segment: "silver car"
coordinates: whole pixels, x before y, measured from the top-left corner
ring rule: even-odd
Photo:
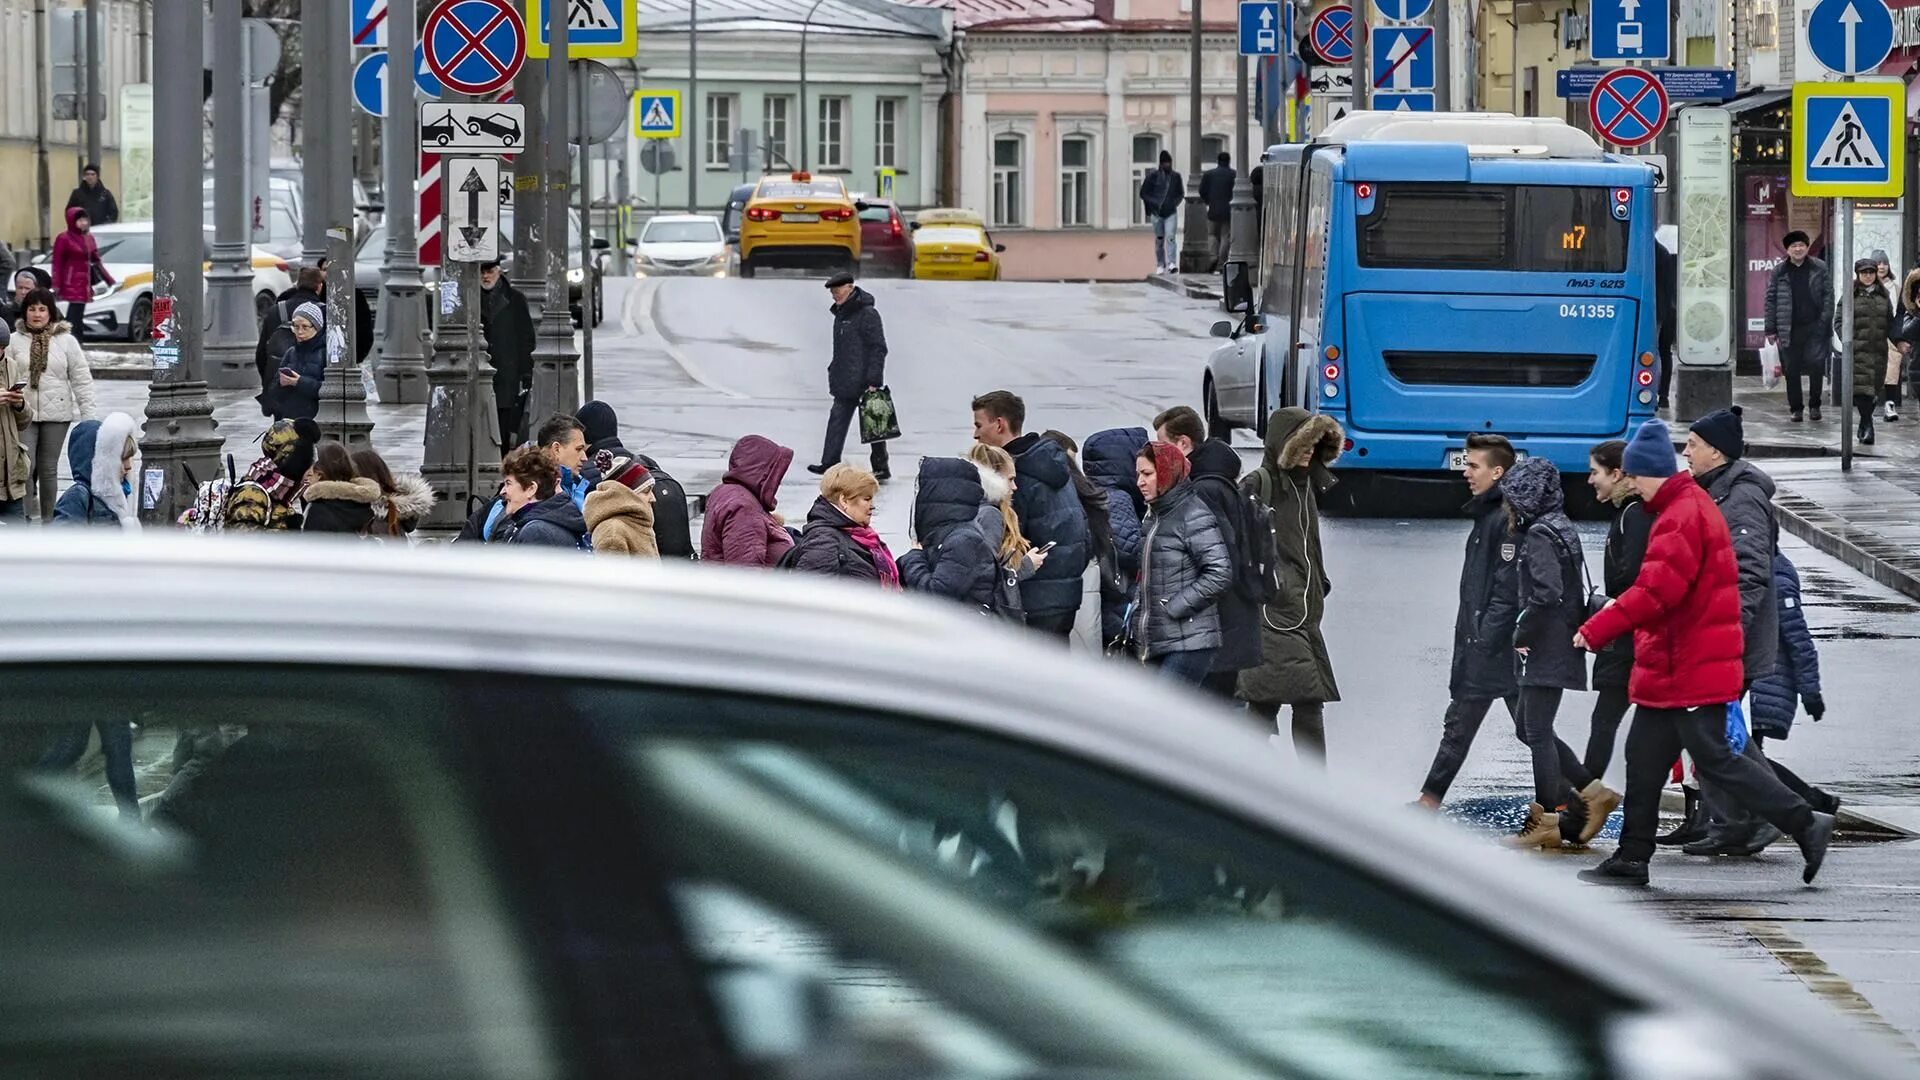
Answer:
[[[1245,721],[1120,665],[1070,656],[950,605],[789,576],[487,549],[426,552],[338,542],[89,535],[20,538],[8,620],[0,621],[7,708],[1,713],[0,874],[0,1046],[11,1070],[29,1075],[645,1076],[1147,1078],[1407,1077],[1862,1078],[1897,1074],[1807,1003],[1786,1006],[1658,924],[1581,894],[1517,857],[1283,764]],[[142,774],[148,829],[120,824],[92,781],[33,765],[76,759],[93,730],[122,747],[134,721],[133,758],[171,760]]]

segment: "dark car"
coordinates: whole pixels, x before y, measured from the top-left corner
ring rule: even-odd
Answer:
[[[913,258],[913,251],[904,220],[897,205],[889,200],[869,199],[863,201],[859,215],[862,237],[861,261],[868,272],[906,277],[910,274]]]
[[[467,125],[469,134],[474,136],[491,135],[500,139],[502,145],[512,145],[521,139],[521,129],[517,120],[509,114],[497,113],[484,116],[478,116],[470,118]]]
[[[731,191],[726,208],[722,216],[722,226],[727,243],[737,249],[739,244],[741,227],[745,208],[757,187],[757,183],[750,183],[737,186]]]

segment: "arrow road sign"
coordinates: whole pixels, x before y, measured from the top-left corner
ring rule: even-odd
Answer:
[[[354,46],[385,48],[387,42],[386,38],[388,7],[387,0],[352,0],[351,41]]]
[[[1890,54],[1895,38],[1894,17],[1883,0],[1819,0],[1808,17],[1806,33],[1809,50],[1821,66],[1838,75],[1847,76],[1875,73]]]
[[[568,58],[623,59],[637,56],[637,0],[526,0],[527,24],[529,28],[528,55],[534,58],[549,57],[547,4],[564,3],[568,10]]]
[[[1412,22],[1422,19],[1433,6],[1433,0],[1376,0],[1374,7],[1375,12],[1385,19],[1394,22]]]
[[[1793,90],[1793,153],[1791,191],[1795,196],[1836,197],[1881,197],[1902,195],[1905,145],[1904,132],[1905,85],[1898,79],[1874,80],[1855,83],[1796,83]]]
[[[1668,118],[1669,100],[1660,80],[1650,70],[1635,68],[1620,68],[1612,71],[1596,84],[1589,99],[1589,119],[1595,131],[1608,141],[1623,147],[1635,147],[1647,144],[1657,137]]]
[[[1672,0],[1593,0],[1589,33],[1591,59],[1597,60],[1666,60],[1671,52],[1670,13]]]
[[[1352,63],[1354,53],[1354,24],[1352,8],[1343,4],[1328,7],[1315,16],[1309,28],[1309,42],[1313,51],[1325,62],[1336,65]]]
[[[1266,56],[1279,55],[1281,34],[1280,3],[1276,0],[1240,0],[1238,7],[1238,52],[1244,56]]]
[[[1432,91],[1409,92],[1391,92],[1381,91],[1373,94],[1368,107],[1376,111],[1421,112],[1433,112],[1436,108],[1435,95]]]
[[[520,103],[460,103],[428,102],[420,106],[419,117],[420,149],[431,152],[470,152],[508,154],[524,152],[526,147],[525,128],[525,105]]]
[[[443,232],[448,260],[456,262],[484,262],[499,258],[499,161],[495,158],[449,158],[443,160],[445,182],[453,185],[447,208]]]
[[[420,36],[429,68],[449,90],[462,94],[487,95],[513,81],[526,54],[526,35],[519,13],[509,0],[443,0],[427,18]]]
[[[375,117],[384,117],[387,79],[387,54],[383,51],[375,51],[361,58],[354,66],[352,77],[352,90],[355,103],[363,112]]]
[[[1377,27],[1371,29],[1371,52],[1373,84],[1375,88],[1393,91],[1430,90],[1435,86],[1434,71],[1433,30],[1426,27]]]

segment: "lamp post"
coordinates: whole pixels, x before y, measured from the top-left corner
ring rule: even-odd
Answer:
[[[427,401],[427,384],[421,336],[421,292],[424,286],[418,258],[415,224],[418,201],[414,193],[418,159],[416,99],[412,79],[394,74],[411,70],[415,31],[415,0],[389,0],[388,63],[390,100],[384,122],[382,142],[385,154],[385,220],[387,229],[379,358],[375,381],[383,404],[418,404]]]
[[[1184,234],[1179,255],[1179,270],[1195,273],[1206,272],[1210,267],[1209,248],[1206,235],[1206,209],[1197,196],[1197,187],[1202,168],[1202,105],[1203,35],[1202,4],[1196,1],[1192,5],[1190,40],[1189,130],[1190,150],[1183,227]]]
[[[799,111],[798,122],[801,128],[800,137],[800,171],[805,172],[809,170],[809,151],[807,111],[808,64],[808,32],[813,18],[823,0],[814,0],[803,21],[800,39],[799,64]]]

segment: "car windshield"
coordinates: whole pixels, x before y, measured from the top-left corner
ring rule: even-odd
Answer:
[[[151,264],[153,260],[153,234],[149,232],[128,232],[124,233],[96,233],[95,238],[102,262],[128,264]]]
[[[984,241],[982,232],[976,228],[947,226],[923,228],[916,233],[917,242],[929,244],[947,244],[982,245]]]
[[[763,199],[844,199],[844,189],[838,181],[818,180],[807,182],[784,180],[770,180],[761,182],[755,197]]]
[[[641,238],[643,243],[684,243],[717,242],[723,239],[719,223],[710,221],[650,222],[645,228]]]

